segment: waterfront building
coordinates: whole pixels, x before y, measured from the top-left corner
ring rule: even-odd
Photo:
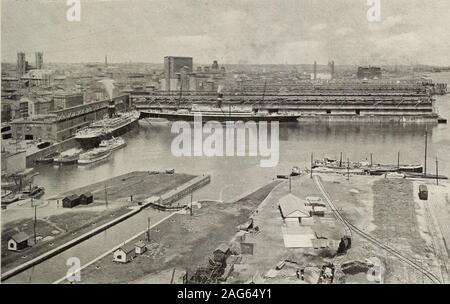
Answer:
[[[55,110],[59,110],[73,107],[78,106],[83,104],[83,95],[82,93],[74,92],[76,93],[68,92],[59,92],[54,94],[54,106]]]
[[[102,100],[67,108],[53,111],[45,115],[36,115],[32,117],[24,117],[11,121],[12,134],[12,138],[20,140],[33,140],[38,139],[56,142],[65,140],[73,136],[76,131],[89,125],[94,121],[102,119],[107,113],[109,100]],[[125,110],[129,109],[129,99],[128,95],[121,95],[113,99],[118,110]],[[26,111],[28,112],[28,107]]]

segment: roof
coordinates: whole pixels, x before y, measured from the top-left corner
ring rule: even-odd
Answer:
[[[133,244],[129,243],[123,245],[117,249],[116,248],[116,252],[117,250],[121,250],[125,252],[127,254],[131,252],[135,251],[135,246]]]
[[[83,196],[88,197],[92,196],[94,195],[90,192],[86,192],[82,194],[79,196]]]
[[[141,240],[135,243],[136,248],[137,247],[141,248],[146,246],[146,244]]]
[[[325,239],[312,239],[311,241],[314,248],[325,248],[329,247],[329,240]]]
[[[283,197],[279,200],[279,204],[283,217],[308,217],[310,216],[309,212],[306,207],[304,201],[294,195],[290,193]]]
[[[65,199],[69,199],[67,200],[73,201],[79,199],[79,196],[75,194],[71,194],[73,195],[70,195],[64,198]]]
[[[224,253],[228,252],[229,248],[229,246],[227,244],[223,243],[221,244],[216,248],[214,252],[219,251]]]
[[[9,239],[13,239],[16,243],[21,243],[26,241],[30,238],[29,237],[25,232],[20,232],[15,234]]]

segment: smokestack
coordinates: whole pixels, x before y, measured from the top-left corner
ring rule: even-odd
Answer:
[[[314,75],[314,80],[318,79],[317,78],[317,63],[318,62],[314,61],[314,73],[313,71]]]
[[[221,107],[223,95],[222,90],[222,85],[220,84],[218,85],[217,94],[218,94],[217,97],[217,101],[218,107]]]
[[[331,66],[331,79],[334,79],[335,67],[334,59],[333,61],[332,59]]]

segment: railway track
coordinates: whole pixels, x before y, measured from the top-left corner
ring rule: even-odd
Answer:
[[[407,257],[401,253],[397,250],[383,243],[376,238],[366,233],[357,227],[347,220],[345,216],[338,210],[332,201],[329,195],[324,188],[322,183],[320,177],[314,175],[314,180],[317,187],[324,197],[337,219],[339,219],[346,227],[349,231],[351,236],[353,232],[375,245],[381,248],[410,266],[415,269],[419,271],[434,283],[441,283],[441,279],[433,273],[423,267],[417,263],[413,260]]]

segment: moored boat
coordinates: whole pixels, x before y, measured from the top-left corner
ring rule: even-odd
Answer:
[[[54,158],[54,162],[59,164],[64,165],[76,164],[80,154],[82,151],[81,149],[73,148],[63,152],[58,156]]]
[[[105,148],[111,151],[113,151],[117,150],[126,146],[126,144],[125,140],[121,137],[113,137],[112,139],[104,140],[103,139],[99,145],[99,148]]]
[[[33,186],[26,190],[23,190],[22,193],[23,194],[22,198],[32,198],[37,199],[43,196],[45,192],[45,187]]]
[[[82,165],[94,163],[103,160],[107,159],[111,154],[112,153],[109,149],[105,148],[95,148],[82,154],[80,156],[78,160],[78,164]]]

